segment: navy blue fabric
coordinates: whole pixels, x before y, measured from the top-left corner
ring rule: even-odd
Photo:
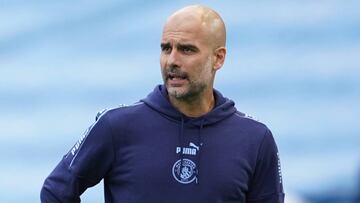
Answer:
[[[169,202],[180,203],[186,202],[227,203],[233,202],[272,203],[282,203],[284,198],[277,147],[270,131],[265,125],[252,119],[237,111],[234,106],[234,102],[222,96],[218,91],[214,90],[216,104],[213,110],[204,116],[197,118],[188,118],[175,109],[168,101],[165,88],[161,84],[144,99],[133,105],[109,110],[98,116],[98,120],[88,129],[86,133],[64,157],[44,182],[41,192],[41,202],[46,203],[67,202],[71,203],[80,202],[80,195],[89,187],[93,186],[104,179],[105,203]]]

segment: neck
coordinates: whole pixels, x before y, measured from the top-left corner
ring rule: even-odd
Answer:
[[[185,115],[189,117],[198,117],[202,116],[206,114],[212,110],[215,104],[215,100],[214,95],[212,90],[190,99],[185,100],[183,99],[178,99],[173,96],[169,96],[170,103],[178,110]]]

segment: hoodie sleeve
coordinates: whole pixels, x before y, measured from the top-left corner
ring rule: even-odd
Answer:
[[[252,203],[284,203],[284,194],[283,190],[281,170],[280,166],[280,162],[278,150],[274,139],[269,129],[267,129],[266,133],[260,146],[257,161],[255,170],[254,174],[250,183],[249,190],[247,197],[247,202]]]
[[[67,153],[56,167],[46,179],[41,190],[40,198],[42,203],[76,203],[80,202],[80,196],[86,189],[95,185],[104,177],[111,167],[114,157],[114,151],[111,128],[108,121],[106,119],[106,115],[98,117],[100,118],[91,126],[88,129],[85,133],[69,152]]]

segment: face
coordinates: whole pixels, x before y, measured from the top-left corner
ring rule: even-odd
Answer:
[[[195,23],[190,23],[180,25],[175,23],[175,25],[168,23],[165,27],[162,37],[160,63],[163,80],[168,92],[169,96],[178,99],[186,100],[200,95],[206,91],[212,91],[214,76],[215,72],[213,68],[213,54],[212,49],[207,40],[206,33]]]

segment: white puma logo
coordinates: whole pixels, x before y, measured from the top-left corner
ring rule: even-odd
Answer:
[[[194,148],[198,150],[196,151],[199,151],[199,147],[193,143],[191,141],[189,144],[190,147],[194,147]]]
[[[196,155],[196,152],[199,151],[199,147],[193,143],[191,141],[189,144],[189,147],[183,147],[183,151],[182,152],[183,154],[192,155]],[[181,151],[181,147],[176,147],[176,153],[180,153]],[[188,148],[191,147],[193,148]]]

